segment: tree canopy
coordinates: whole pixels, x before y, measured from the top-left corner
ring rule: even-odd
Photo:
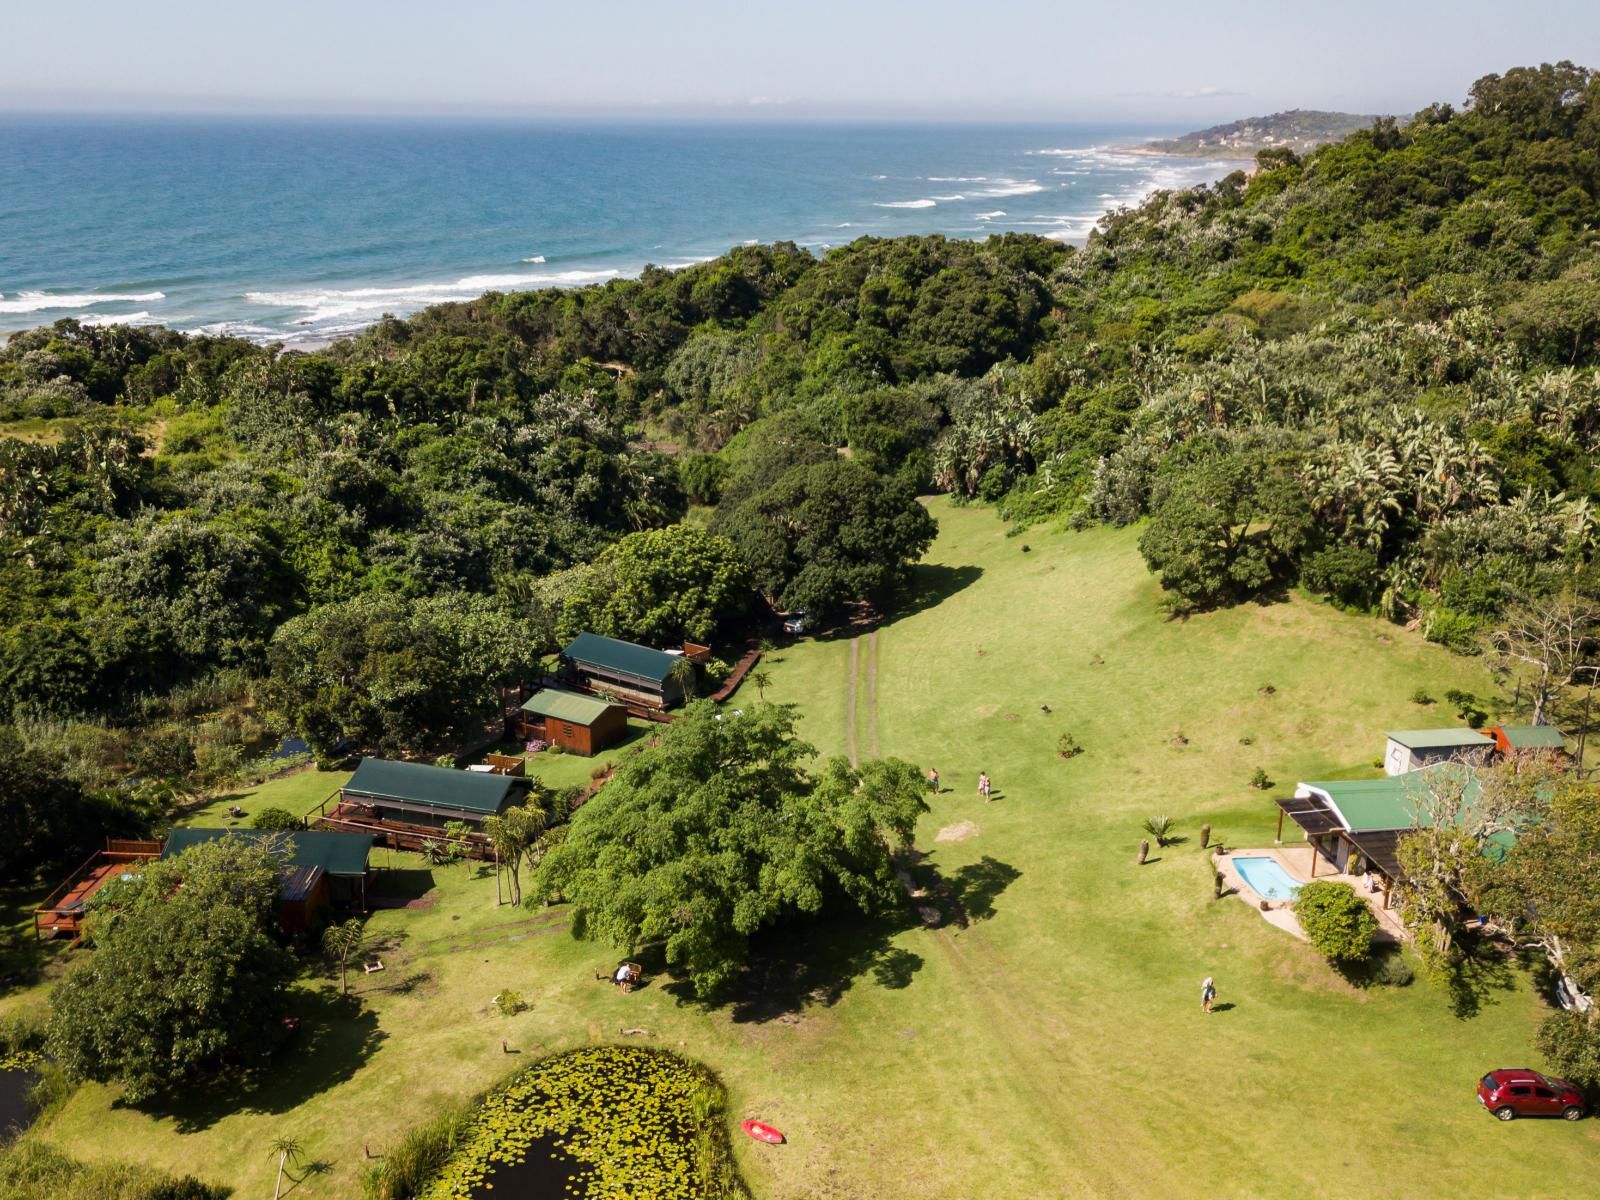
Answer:
[[[137,1102],[161,1095],[173,1096],[229,1070],[253,1065],[281,1039],[286,986],[296,970],[292,957],[272,936],[284,858],[281,849],[257,842],[223,839],[195,846],[178,857],[149,864],[139,873],[97,893],[87,929],[96,949],[73,968],[52,991],[47,1040],[49,1051],[71,1078],[120,1083],[128,1099]]]
[[[605,789],[574,814],[567,838],[546,855],[529,889],[530,902],[559,896],[573,902],[575,935],[634,951],[646,945],[662,943],[668,963],[702,996],[713,996],[732,982],[749,955],[749,938],[764,926],[820,912],[832,897],[870,916],[905,902],[893,872],[892,855],[909,844],[918,815],[926,810],[921,770],[898,760],[870,762],[857,769],[839,757],[813,775],[805,767],[815,750],[795,736],[795,715],[788,707],[757,703],[736,714],[700,701],[662,733],[659,744],[625,762]]]

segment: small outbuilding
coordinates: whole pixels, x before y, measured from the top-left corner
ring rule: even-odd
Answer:
[[[1384,758],[1384,772],[1390,776],[1401,775],[1440,762],[1450,761],[1467,762],[1480,761],[1495,749],[1495,740],[1477,729],[1457,728],[1394,731],[1388,732]]]
[[[276,840],[285,844],[289,852],[280,886],[280,918],[284,928],[295,931],[311,928],[320,910],[332,905],[365,909],[369,859],[373,841],[371,835],[326,831],[277,831],[246,829],[178,828],[169,835],[161,853],[162,860],[174,857],[197,845],[229,837],[255,842]]]
[[[523,736],[537,738],[568,751],[586,756],[595,754],[621,740],[627,734],[627,712],[624,706],[603,699],[554,688],[545,688],[538,691],[521,705],[521,728]]]
[[[675,654],[584,631],[560,652],[561,675],[570,684],[582,690],[611,693],[626,702],[653,709],[666,708],[684,702],[684,689],[674,673],[687,654]]]
[[[1515,754],[1544,755],[1558,756],[1566,754],[1566,739],[1562,731],[1551,725],[1499,725],[1489,727],[1485,732],[1492,738],[1499,753],[1508,756]]]

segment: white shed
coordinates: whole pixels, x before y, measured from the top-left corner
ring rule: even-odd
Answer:
[[[1383,767],[1388,776],[1401,775],[1440,761],[1466,761],[1485,756],[1497,746],[1494,738],[1477,730],[1466,728],[1388,731]]]

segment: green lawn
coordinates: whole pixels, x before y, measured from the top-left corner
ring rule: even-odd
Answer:
[[[656,982],[628,998],[592,978],[617,956],[567,936],[560,915],[496,908],[494,878],[379,851],[397,894],[422,895],[428,907],[377,912],[386,971],[361,978],[362,1015],[340,1015],[317,980],[307,982],[308,1035],[264,1094],[156,1117],[118,1106],[110,1088],[84,1087],[40,1133],[80,1155],[138,1158],[232,1182],[243,1195],[271,1194],[270,1139],[291,1135],[332,1169],[297,1186],[296,1197],[350,1197],[364,1159],[441,1100],[486,1088],[526,1055],[615,1037],[627,1026],[717,1069],[729,1087],[735,1117],[757,1116],[785,1130],[791,1143],[775,1149],[736,1139],[751,1185],[762,1198],[1097,1196],[1342,1196],[1375,1190],[1406,1196],[1477,1195],[1484,1179],[1523,1195],[1581,1194],[1600,1151],[1600,1122],[1492,1122],[1475,1104],[1472,1081],[1488,1067],[1536,1063],[1531,1034],[1546,1010],[1519,974],[1464,1020],[1429,986],[1359,992],[1236,899],[1215,900],[1195,833],[1203,820],[1235,845],[1271,843],[1276,808],[1246,781],[1259,765],[1284,789],[1303,778],[1369,770],[1387,728],[1447,723],[1449,714],[1409,703],[1413,688],[1491,690],[1482,669],[1395,627],[1298,600],[1164,623],[1129,529],[1007,537],[992,513],[935,503],[942,532],[919,575],[920,607],[870,638],[803,643],[768,658],[769,697],[802,705],[807,735],[823,753],[883,751],[939,768],[946,784],[917,840],[971,916],[965,927],[822,928],[777,946],[808,969],[772,975],[766,1004],[703,1011]],[[1134,866],[1141,818],[1167,812],[1192,839]],[[534,1006],[517,1018],[498,1018],[487,1002],[502,986],[520,989]],[[328,785],[309,773],[270,784],[248,801]],[[1199,980],[1214,974],[1223,1011],[1199,1013]],[[979,769],[993,776],[997,800],[984,806],[974,794]],[[938,831],[969,820],[978,830],[964,841],[936,841]],[[1054,753],[1063,730],[1087,749],[1069,762]],[[38,991],[9,994],[0,1008],[38,1001]]]

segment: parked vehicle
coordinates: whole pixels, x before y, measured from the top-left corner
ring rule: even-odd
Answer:
[[[1527,1068],[1509,1068],[1491,1071],[1478,1082],[1477,1093],[1480,1104],[1500,1120],[1509,1121],[1519,1116],[1559,1116],[1575,1122],[1585,1114],[1586,1106],[1581,1093],[1573,1084],[1561,1079],[1549,1077]]]
[[[784,616],[782,626],[785,633],[797,636],[805,632],[807,625],[807,614],[805,609],[798,609]]]

